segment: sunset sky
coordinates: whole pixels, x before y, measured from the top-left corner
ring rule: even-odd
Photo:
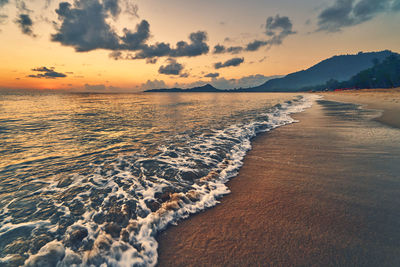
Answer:
[[[332,55],[372,51],[389,50],[400,52],[400,0],[249,0],[245,1],[233,0],[85,0],[67,1],[45,0],[0,0],[0,48],[1,54],[0,89],[58,89],[99,91],[139,91],[144,89],[176,86],[187,87],[208,82],[219,88],[247,87],[262,84],[269,76],[281,75],[307,68]]]

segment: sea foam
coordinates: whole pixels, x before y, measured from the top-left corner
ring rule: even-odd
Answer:
[[[104,162],[94,167],[95,171],[87,175],[76,174],[62,180],[57,180],[33,193],[53,197],[46,199],[56,207],[56,213],[50,219],[19,225],[4,221],[0,228],[0,237],[9,234],[20,227],[27,227],[36,236],[45,233],[49,241],[35,253],[30,252],[24,263],[27,266],[42,266],[47,264],[61,266],[102,266],[154,266],[157,262],[157,250],[158,246],[155,236],[169,225],[198,212],[216,205],[220,197],[230,192],[225,183],[237,175],[246,154],[251,148],[251,139],[261,132],[268,132],[275,128],[296,122],[289,114],[300,112],[311,106],[317,96],[305,95],[268,109],[256,119],[220,129],[210,129],[197,136],[187,132],[173,137],[175,142],[166,142],[157,148],[157,152],[152,155],[137,153],[121,156],[115,160]],[[9,256],[0,259],[0,263],[6,263],[10,260]]]

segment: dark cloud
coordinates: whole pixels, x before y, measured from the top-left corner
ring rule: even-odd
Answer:
[[[64,2],[60,3],[56,12],[61,22],[57,33],[52,35],[52,41],[59,42],[64,45],[74,47],[77,52],[85,52],[97,49],[120,50],[125,50],[136,51],[141,49],[150,36],[150,25],[146,20],[142,20],[136,27],[135,32],[125,28],[123,36],[118,36],[116,32],[111,28],[107,21],[110,16],[116,17],[121,11],[117,0],[107,0],[100,2],[97,0],[91,0],[87,1],[79,0],[75,2],[73,7],[70,3]]]
[[[329,7],[324,10],[319,14],[318,19],[319,30],[324,30],[333,32],[335,31],[339,31],[342,27],[349,26],[354,24],[352,17],[351,19],[351,14],[353,7],[354,0],[337,0],[334,5]]]
[[[82,0],[78,0],[74,2],[74,6],[67,2],[60,3],[56,12],[61,23],[57,33],[52,35],[51,39],[55,42],[59,42],[64,45],[74,47],[77,52],[84,52],[102,48],[103,49],[117,50],[120,48],[118,36],[106,21],[110,13],[112,11],[97,0],[90,0],[86,1]],[[125,32],[125,38],[129,38],[129,32]]]
[[[278,13],[275,17],[271,16],[267,18],[266,23],[266,34],[270,36],[273,36],[277,34],[277,32],[282,32],[282,31],[291,33],[292,32],[292,28],[293,26],[289,18],[285,16],[281,17]]]
[[[283,40],[288,36],[296,33],[297,32],[293,31],[293,26],[289,18],[285,16],[281,17],[279,14],[274,17],[272,16],[267,18],[266,23],[266,35],[271,37],[270,38],[267,42],[271,45],[278,45],[282,44]]]
[[[103,5],[105,10],[110,12],[112,16],[116,17],[120,14],[121,10],[118,0],[103,0]]]
[[[19,14],[18,13],[17,17],[14,22],[18,25],[21,30],[23,34],[29,35],[33,37],[37,37],[36,36],[33,32],[32,28],[34,23],[30,15],[29,14],[33,11],[29,9],[26,4],[25,1],[21,0],[15,0],[15,5],[17,9]],[[3,3],[0,2],[0,7],[6,3],[8,3],[8,1],[2,1]]]
[[[258,50],[262,47],[270,47],[276,45],[281,45],[284,39],[288,36],[297,33],[293,29],[293,25],[289,18],[285,16],[281,17],[279,14],[274,17],[272,16],[267,18],[265,27],[266,29],[265,34],[270,38],[266,40],[255,40],[248,43],[245,47],[237,46],[226,47],[219,44],[214,47],[213,54],[219,54],[226,53],[237,54],[243,51],[247,51],[249,52]],[[228,37],[226,40],[230,40]]]
[[[157,71],[161,74],[170,75],[181,75],[181,72],[183,69],[184,68],[182,64],[178,63],[175,59],[170,58],[166,60],[168,61],[166,62],[169,64],[160,66],[159,70]]]
[[[224,67],[238,66],[244,62],[244,58],[233,58],[229,60],[228,60],[225,62],[224,63],[220,62],[214,64],[215,69],[226,68]]]
[[[354,0],[336,0],[334,4],[323,10],[318,17],[318,31],[337,32],[346,27],[357,25],[372,19],[379,14],[385,12],[393,12],[400,11],[400,1],[396,0],[362,0],[358,1]]]
[[[32,19],[29,14],[33,11],[29,9],[26,4],[24,0],[15,0],[15,5],[17,9],[19,14],[18,13],[17,17],[14,22],[18,25],[24,35],[25,34],[33,37],[37,37],[36,36],[33,32],[32,28],[34,23]]]
[[[219,77],[220,74],[218,73],[209,73],[205,75],[204,76],[204,77],[209,78],[215,78]]]
[[[260,48],[264,46],[268,45],[268,42],[266,41],[256,40],[254,41],[249,43],[246,47],[246,51],[256,51]]]
[[[233,54],[237,54],[243,51],[244,50],[243,47],[237,46],[230,46],[232,47],[228,47],[226,50],[226,52]]]
[[[32,69],[32,71],[38,72],[40,73],[36,74],[28,75],[28,77],[35,78],[44,78],[49,79],[62,78],[67,77],[67,75],[63,73],[56,72],[53,67],[49,68],[45,67],[40,67]]]
[[[127,56],[126,59],[145,59],[168,56],[172,58],[179,57],[193,57],[209,53],[209,47],[206,42],[207,36],[206,32],[198,31],[200,32],[191,33],[189,37],[190,42],[181,41],[177,43],[175,48],[171,48],[170,44],[164,43],[158,43],[151,45],[147,45],[145,44],[141,45],[140,50],[133,56]]]
[[[209,47],[206,42],[207,40],[207,33],[202,31],[197,31],[199,32],[191,33],[189,37],[189,38],[191,42],[189,43],[182,41],[178,42],[175,49],[171,50],[170,55],[170,56],[175,57],[189,57],[198,56],[203,54],[207,54],[209,51]]]
[[[137,52],[136,55],[131,58],[132,59],[142,59],[158,57],[168,56],[171,54],[171,50],[172,50],[169,44],[165,43],[157,43],[153,45],[146,45],[141,48],[141,51]]]
[[[52,40],[61,44],[74,47],[77,52],[85,52],[98,49],[114,50],[109,56],[115,59],[144,59],[167,56],[168,57],[192,57],[201,55],[209,52],[209,47],[206,42],[207,38],[206,32],[200,31],[191,33],[189,37],[190,42],[181,41],[177,43],[175,48],[172,48],[170,44],[161,42],[149,45],[147,42],[150,37],[150,25],[146,20],[142,20],[136,27],[134,31],[124,28],[122,36],[119,36],[107,22],[110,17],[116,17],[121,11],[118,4],[118,0],[109,0],[100,2],[100,0],[76,0],[72,6],[70,3],[64,2],[60,3],[56,12],[61,23],[58,28],[57,33],[52,35]],[[118,51],[135,51],[135,55],[128,54],[124,56]],[[128,0],[124,2],[131,6],[133,4]]]
[[[20,28],[22,32],[22,33],[35,37],[35,35],[32,30],[33,25],[33,21],[32,20],[28,14],[20,14],[15,22]]]
[[[392,6],[392,10],[396,12],[399,11],[400,11],[400,0],[395,0],[394,2],[393,0]]]
[[[354,6],[354,10],[353,10],[355,17],[358,17],[360,21],[364,21],[372,19],[376,14],[381,12],[385,10],[387,8],[390,1],[380,0],[379,1],[375,0],[362,0]]]
[[[144,47],[146,41],[149,39],[150,35],[150,27],[149,23],[145,20],[143,20],[137,25],[135,33],[125,28],[124,31],[124,36],[120,38],[123,42],[123,43],[120,47],[120,49],[134,51],[138,50]]]
[[[233,54],[237,54],[243,51],[244,49],[244,48],[240,46],[236,46],[226,47],[223,45],[217,44],[219,45],[214,46],[214,50],[213,53],[216,54],[229,53]]]
[[[225,46],[219,44],[214,46],[214,50],[213,53],[216,54],[224,53],[226,50]]]
[[[142,59],[149,58],[166,56],[171,57],[192,57],[199,56],[203,54],[207,54],[210,49],[207,43],[207,32],[198,31],[200,32],[191,33],[189,37],[190,42],[181,41],[176,44],[176,48],[171,48],[170,44],[162,43],[157,43],[153,45],[144,45],[141,49],[141,51],[137,53],[134,59]]]

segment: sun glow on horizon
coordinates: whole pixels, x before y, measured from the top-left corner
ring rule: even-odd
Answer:
[[[100,0],[95,0],[77,5],[80,1],[63,5],[62,1],[51,1],[47,8],[45,1],[34,0],[26,4],[25,8],[7,1],[1,5],[0,44],[2,63],[0,67],[0,88],[17,89],[72,89],[103,88],[109,90],[140,91],[150,86],[181,87],[211,82],[229,87],[240,86],[243,78],[254,77],[254,85],[260,84],[270,76],[283,75],[307,68],[333,55],[372,51],[391,50],[398,52],[400,36],[393,33],[400,22],[399,12],[383,10],[360,22],[354,16],[352,25],[329,20],[322,15],[333,5],[323,5],[314,0],[308,0],[300,5],[296,3],[254,0],[247,2],[221,0],[213,4],[207,1],[188,1],[184,3],[173,1],[150,0],[145,2],[134,2],[128,7],[124,1],[114,0],[120,9],[111,9]],[[66,27],[76,20],[92,26],[86,27],[79,23],[70,29]],[[72,12],[88,12],[82,17],[69,17]],[[100,30],[106,31],[112,37],[96,36]],[[98,5],[102,11],[96,14],[91,5]],[[38,71],[39,68],[46,68],[51,71]],[[63,38],[55,40],[55,33]],[[143,59],[133,59],[140,54]],[[78,31],[79,25],[83,26],[82,31]],[[77,30],[72,36],[70,30]],[[117,37],[118,43],[111,43]],[[222,47],[217,53],[216,46]],[[205,35],[192,35],[201,32]],[[217,68],[217,63],[224,67]],[[99,28],[102,20],[103,28]],[[156,45],[164,45],[162,49]]]

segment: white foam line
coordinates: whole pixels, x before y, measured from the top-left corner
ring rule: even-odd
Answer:
[[[182,200],[178,201],[180,208],[174,211],[166,211],[161,217],[159,213],[153,213],[143,219],[138,220],[139,225],[141,225],[139,234],[136,236],[145,249],[139,253],[141,259],[129,257],[130,251],[126,251],[121,258],[122,260],[118,262],[118,266],[130,266],[134,263],[141,264],[148,266],[155,266],[157,262],[157,251],[158,245],[155,239],[156,233],[166,228],[169,224],[174,223],[181,219],[186,218],[191,214],[193,214],[216,205],[218,203],[217,199],[222,196],[231,193],[225,183],[238,174],[237,173],[238,168],[242,166],[244,157],[247,151],[251,149],[250,138],[256,136],[255,125],[249,125],[245,130],[250,137],[237,145],[232,150],[233,159],[231,164],[226,167],[220,174],[219,179],[203,185],[192,185],[201,196],[199,201],[193,202],[187,204]],[[280,107],[285,111],[284,115],[277,110],[272,118],[273,124],[270,128],[263,131],[269,131],[275,128],[292,123],[297,122],[288,115],[300,112],[311,107],[313,102],[318,97],[314,96],[304,96],[302,104],[296,106],[287,104]]]

